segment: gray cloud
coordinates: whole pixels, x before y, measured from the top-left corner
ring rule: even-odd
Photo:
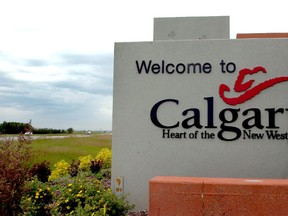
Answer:
[[[45,66],[49,65],[49,62],[47,60],[39,59],[26,59],[24,65],[27,66],[39,66],[37,67]]]
[[[77,91],[84,92],[92,94],[105,95],[112,95],[112,72],[113,58],[112,54],[100,55],[99,54],[95,55],[64,54],[66,55],[60,55],[60,65],[66,68],[66,70],[69,75],[68,79],[56,82],[52,85],[58,88],[65,88],[70,89],[73,91]]]
[[[80,64],[99,65],[110,67],[112,66],[111,63],[113,63],[113,55],[112,53],[106,54],[79,54],[67,53],[69,54],[64,54],[60,55],[60,56],[62,63],[67,65]]]
[[[91,129],[102,128],[111,129],[112,115],[112,76],[113,54],[58,54],[49,59],[34,58],[24,59],[18,59],[8,55],[0,59],[0,94],[1,100],[0,109],[5,110],[6,114],[0,117],[0,121],[15,121],[15,119],[8,119],[15,116],[16,109],[18,113],[23,113],[23,117],[19,115],[17,121],[21,121],[24,119],[32,119],[42,127],[49,127],[55,124],[64,128],[73,127],[77,129]],[[11,112],[6,108],[11,108]],[[105,115],[106,122],[103,118]],[[48,77],[46,79],[41,77]]]

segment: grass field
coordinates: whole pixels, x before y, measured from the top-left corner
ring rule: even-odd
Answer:
[[[32,147],[31,164],[39,163],[45,160],[49,162],[51,169],[54,169],[54,164],[60,160],[64,160],[69,163],[74,159],[77,160],[78,156],[83,156],[91,154],[92,156],[96,156],[99,151],[103,148],[107,148],[111,149],[112,139],[112,134],[91,134],[93,135],[81,136],[81,137],[73,135],[69,137],[49,138],[44,138],[46,137],[34,139],[33,138]]]

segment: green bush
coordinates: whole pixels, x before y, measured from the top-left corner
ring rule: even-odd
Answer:
[[[117,216],[125,215],[129,210],[133,209],[133,205],[129,204],[125,197],[116,196],[109,188],[107,189],[95,176],[88,172],[79,172],[77,176],[72,178],[68,175],[49,182],[43,183],[36,178],[30,181],[27,185],[28,190],[26,192],[25,196],[22,197],[22,206],[24,215],[48,215],[72,215],[79,216],[77,215],[86,216],[86,215]]]
[[[51,211],[52,215],[63,215],[67,214],[80,215],[115,215],[119,216],[124,215],[134,207],[126,201],[125,197],[119,197],[114,194],[109,188],[105,189],[104,185],[97,179],[89,174],[88,172],[83,172],[74,179],[66,179],[66,182],[63,177],[62,180],[61,187],[57,190],[59,194],[56,198],[55,203],[55,207]],[[63,179],[65,182],[64,184]]]
[[[27,184],[27,189],[25,194],[22,198],[21,202],[24,213],[24,215],[42,215],[40,216],[50,215],[50,211],[52,207],[53,197],[53,193],[51,189],[44,183],[35,178],[28,183]]]

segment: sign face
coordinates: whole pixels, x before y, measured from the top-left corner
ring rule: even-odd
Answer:
[[[161,175],[168,176],[255,178],[288,178],[288,172],[288,39],[249,39],[245,40],[211,40],[167,41],[128,43],[115,43],[115,61],[113,115],[113,133],[112,148],[113,154],[112,179],[119,176],[125,177],[124,194],[129,193],[129,199],[138,209],[148,208],[148,187],[150,178]]]

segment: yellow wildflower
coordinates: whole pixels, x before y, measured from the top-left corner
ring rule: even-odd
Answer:
[[[103,215],[106,215],[106,212],[107,208],[106,210],[107,203],[105,203],[104,206]]]
[[[35,197],[35,199],[38,199],[39,198],[39,194],[40,193],[36,192]]]

